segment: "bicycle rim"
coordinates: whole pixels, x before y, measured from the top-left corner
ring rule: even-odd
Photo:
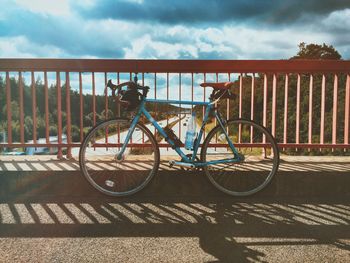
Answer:
[[[130,121],[125,119],[118,119],[104,122],[92,129],[86,137],[81,147],[79,156],[81,169],[85,177],[94,188],[105,194],[115,196],[124,196],[133,194],[143,189],[150,181],[155,174],[159,166],[159,152],[154,137],[145,126],[138,124],[135,129],[125,151],[120,160],[117,157],[120,152],[130,126]]]
[[[268,185],[277,171],[279,163],[279,153],[276,142],[270,133],[263,127],[249,120],[231,120],[226,123],[225,128],[229,138],[235,146],[236,150],[243,159],[243,161],[209,165],[204,168],[205,173],[213,185],[225,193],[235,196],[246,196],[251,195],[261,190]],[[226,159],[233,159],[235,156],[228,144],[227,138],[222,128],[218,125],[209,133],[204,143],[201,154],[202,162],[214,161]]]

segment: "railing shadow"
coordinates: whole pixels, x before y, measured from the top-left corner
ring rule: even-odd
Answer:
[[[39,157],[35,158],[27,158],[19,156],[20,157],[6,158],[2,157],[0,164],[0,171],[6,172],[7,171],[76,171],[80,170],[78,159],[64,160],[58,160],[51,156],[46,156],[46,158]],[[350,164],[348,161],[336,162],[318,162],[314,161],[310,162],[306,161],[299,162],[287,161],[288,162],[282,160],[279,166],[279,171],[284,172],[346,172],[350,171]],[[176,160],[179,157],[173,156],[170,159],[169,156],[161,159],[159,170],[181,170],[180,167],[169,166],[169,160],[174,159]],[[141,170],[147,168],[148,170],[150,164],[134,161],[136,162],[130,162],[130,169]],[[245,169],[253,171],[257,171],[265,169],[263,164],[252,163],[244,166]]]
[[[224,199],[206,202],[193,200],[188,201],[149,201],[130,199],[115,200],[102,199],[88,200],[71,199],[19,202],[14,201],[1,202],[0,207],[0,237],[7,237],[197,237],[202,250],[218,260],[223,261],[234,259],[238,262],[264,262],[265,254],[254,248],[265,245],[306,245],[329,244],[333,245],[340,249],[350,251],[350,246],[341,240],[350,238],[349,226],[350,222],[350,205],[341,203],[305,203],[295,202],[291,203],[263,202],[250,200],[235,202],[230,199]]]

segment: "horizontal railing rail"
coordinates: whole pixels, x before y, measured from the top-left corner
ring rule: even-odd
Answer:
[[[145,72],[172,73],[244,73],[260,72],[267,73],[349,73],[350,67],[350,61],[328,60],[229,60],[147,60],[125,59],[0,59],[0,71],[34,71],[91,72],[130,72],[147,73]]]
[[[104,119],[120,115],[120,105],[111,107],[108,95],[103,93],[104,87],[109,78],[118,83],[132,79],[133,73],[139,73],[140,83],[150,86],[149,97],[169,100],[170,96],[180,100],[206,100],[209,94],[209,89],[197,88],[200,82],[212,82],[233,81],[237,98],[233,101],[226,100],[217,107],[225,113],[227,118],[242,118],[253,119],[268,128],[276,138],[280,148],[286,150],[305,149],[309,151],[327,148],[343,152],[350,148],[349,142],[350,100],[350,61],[330,60],[132,60],[92,59],[0,59],[0,131],[2,135],[0,147],[12,148],[17,147],[41,147],[58,148],[58,155],[62,157],[62,149],[66,148],[67,155],[71,157],[71,147],[79,147],[87,128]],[[159,110],[158,106],[152,106],[152,112],[160,119],[164,118],[164,108]],[[181,117],[176,132],[180,138],[184,135],[182,121]],[[165,115],[166,123],[169,124],[169,115]],[[161,140],[160,147],[168,147]],[[52,143],[51,136],[56,136],[56,141]]]

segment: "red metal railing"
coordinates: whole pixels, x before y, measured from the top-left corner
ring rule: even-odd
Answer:
[[[142,83],[148,85],[147,81],[152,83],[150,92],[155,98],[170,99],[170,94],[175,88],[178,97],[172,99],[182,99],[187,93],[190,101],[200,98],[206,99],[208,92],[204,89],[201,96],[195,96],[198,82],[211,81],[237,81],[238,105],[226,101],[226,113],[228,118],[237,117],[251,118],[258,121],[271,130],[272,134],[276,137],[281,148],[319,148],[346,149],[350,148],[349,142],[350,82],[350,61],[300,60],[249,60],[245,61],[233,60],[118,60],[64,59],[0,59],[0,72],[4,85],[2,94],[6,94],[2,102],[6,105],[0,105],[0,109],[6,109],[3,121],[7,122],[7,142],[1,142],[0,147],[59,147],[67,147],[67,157],[71,156],[71,147],[78,147],[83,139],[84,125],[84,98],[83,93],[87,84],[83,80],[82,75],[87,73],[91,74],[91,88],[88,93],[92,95],[92,121],[95,125],[97,121],[96,87],[97,83],[96,74],[103,73],[102,84],[104,86],[111,73],[115,75],[114,79],[117,83],[121,82],[121,74],[127,74],[130,80],[135,72],[142,74]],[[45,131],[46,139],[45,143],[37,143],[37,101],[35,73],[43,74],[44,97],[45,103]],[[25,133],[24,98],[23,92],[24,86],[23,77],[26,72],[30,73],[31,98],[33,129],[32,142],[25,142]],[[57,118],[57,127],[58,139],[57,143],[50,143],[49,138],[50,121],[49,88],[49,81],[48,74],[53,72],[57,75],[50,81],[56,84]],[[72,74],[78,75],[79,111],[72,114],[79,114],[79,141],[72,142],[71,81]],[[15,142],[12,135],[12,121],[13,117],[11,103],[14,99],[12,95],[11,76],[17,79],[19,88],[18,105],[19,109],[20,139]],[[62,108],[62,87],[61,73],[64,73],[65,93],[65,108]],[[104,117],[108,119],[108,98],[105,94]],[[159,74],[165,74],[163,88],[165,92],[161,93]],[[172,86],[169,81],[174,74],[178,76],[176,86]],[[63,128],[67,137],[67,142],[62,141]],[[231,109],[237,107],[237,116],[233,116]],[[314,124],[319,122],[319,130],[315,130]],[[178,136],[183,133],[179,124]],[[65,124],[63,124],[63,110],[65,114]],[[332,97],[331,103],[326,99]],[[320,101],[316,101],[316,97],[320,97]],[[62,156],[61,149],[58,156]],[[261,106],[258,102],[261,97]],[[121,109],[118,107],[118,116]],[[152,76],[147,79],[146,75]]]

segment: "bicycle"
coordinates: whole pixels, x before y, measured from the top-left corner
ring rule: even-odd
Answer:
[[[219,83],[203,83],[199,86],[214,88],[207,102],[147,99],[148,87],[137,84],[137,74],[133,79],[135,80],[115,85],[109,80],[105,89],[111,88],[113,98],[128,110],[133,110],[137,113],[131,118],[120,117],[102,122],[91,129],[86,136],[80,148],[79,155],[80,168],[88,182],[96,189],[105,194],[113,196],[125,196],[133,194],[143,189],[157,173],[160,163],[160,153],[157,140],[162,137],[176,153],[180,156],[181,160],[171,160],[168,165],[190,170],[197,169],[202,169],[212,184],[221,191],[227,194],[235,196],[246,196],[254,194],[265,188],[277,172],[279,164],[279,151],[275,139],[266,128],[250,120],[241,119],[225,120],[217,110],[215,104],[222,99],[231,99],[235,97],[230,90],[233,82]],[[169,127],[162,128],[146,109],[145,104],[150,102],[155,103],[182,104],[205,107],[205,111],[199,131],[189,155],[180,148],[184,145]],[[203,143],[200,143],[206,130],[210,117],[214,117],[217,123],[215,127],[209,131]],[[157,139],[147,126],[154,126],[157,131]],[[199,148],[202,149],[198,158]]]

